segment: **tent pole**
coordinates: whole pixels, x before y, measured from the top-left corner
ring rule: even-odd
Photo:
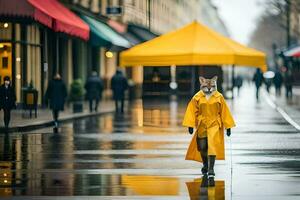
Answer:
[[[195,66],[192,66],[191,72],[192,70],[191,84],[191,95],[193,95],[195,91],[195,83],[196,79],[195,81],[196,77]]]
[[[234,89],[235,75],[235,66],[233,63],[232,68],[232,88],[231,86],[232,94],[232,99],[234,99]]]

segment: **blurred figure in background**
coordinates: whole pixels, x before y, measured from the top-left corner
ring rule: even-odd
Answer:
[[[116,73],[115,74],[112,78],[111,83],[111,88],[113,92],[113,99],[115,100],[116,112],[117,112],[121,111],[123,114],[124,110],[124,106],[125,92],[128,88],[128,84],[127,80],[120,69],[117,69]],[[121,103],[121,108],[119,108],[119,103]]]
[[[99,101],[100,101],[102,97],[103,85],[102,81],[98,76],[96,71],[93,71],[90,77],[89,76],[86,82],[85,87],[85,88],[87,92],[86,95],[87,99],[89,102],[89,109],[91,113],[93,110],[94,109],[97,113],[98,107]],[[95,100],[95,105],[93,109],[93,103]]]
[[[56,130],[58,127],[58,122],[59,112],[64,110],[64,107],[65,101],[67,97],[67,91],[66,86],[61,77],[59,74],[56,74],[53,79],[53,80],[50,81],[48,87],[46,91],[45,98],[50,101],[50,109],[52,109],[53,118]]]
[[[253,77],[253,80],[255,84],[256,88],[256,98],[258,101],[259,97],[259,90],[263,82],[263,75],[260,69],[258,68],[257,68],[255,73]]]
[[[264,78],[264,80],[266,87],[267,92],[270,93],[270,89],[272,85],[272,79],[270,78]]]
[[[238,75],[235,79],[235,87],[237,87],[238,91],[238,97],[240,93],[240,88],[242,87],[243,83],[243,79],[241,75]]]
[[[274,81],[273,79],[274,83],[277,97],[278,96],[281,96],[281,90],[283,79],[281,72],[278,70],[275,72]]]
[[[11,85],[10,77],[6,76],[4,78],[4,83],[0,88],[0,110],[3,109],[4,113],[4,123],[6,131],[8,130],[10,120],[11,112],[12,109],[16,108],[16,98],[15,93]]]
[[[159,70],[156,68],[153,69],[152,81],[155,82],[159,82],[161,80]]]
[[[292,98],[293,93],[292,90],[293,80],[294,82],[292,72],[290,69],[287,69],[286,73],[285,71],[284,81],[286,92],[286,98]]]

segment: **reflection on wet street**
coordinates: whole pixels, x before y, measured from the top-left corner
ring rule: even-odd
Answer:
[[[203,199],[219,199],[217,200],[225,199],[224,190],[225,185],[223,180],[221,181],[215,181],[214,186],[209,186],[208,181],[206,176],[205,176],[201,179],[195,179],[194,181],[186,183],[189,193],[190,199],[192,200],[196,200],[200,198]]]
[[[253,99],[242,93],[241,97],[229,102],[237,122],[237,128],[233,129],[232,138],[226,138],[226,161],[217,161],[215,186],[207,187],[206,181],[201,176],[201,164],[184,160],[185,152],[191,137],[185,128],[181,127],[181,123],[187,101],[182,99],[152,100],[138,100],[130,103],[124,115],[117,115],[111,114],[75,121],[71,123],[63,124],[58,133],[54,133],[50,128],[26,133],[0,134],[0,196],[85,196],[90,195],[128,199],[132,197],[161,199],[163,195],[170,199],[226,199],[264,199],[269,198],[288,199],[300,197],[300,170],[300,137],[299,133],[280,116],[277,112],[267,105],[265,101],[256,102],[253,93]]]

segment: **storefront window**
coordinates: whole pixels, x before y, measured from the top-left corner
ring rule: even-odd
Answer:
[[[0,41],[0,82],[2,85],[3,79],[5,76],[9,76],[11,79],[12,63],[12,44],[10,43],[1,43]]]
[[[145,67],[144,70],[144,74],[143,89],[144,95],[151,95],[162,94],[160,95],[168,94],[170,89],[169,86],[169,84],[171,80],[170,67]]]
[[[11,40],[12,38],[12,24],[7,22],[1,22],[0,25],[0,40]]]
[[[7,69],[9,64],[8,63],[8,57],[2,57],[2,67],[3,69]]]

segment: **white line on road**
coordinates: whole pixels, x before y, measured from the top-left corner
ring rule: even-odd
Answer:
[[[284,119],[296,129],[299,131],[300,131],[300,125],[291,118],[282,108],[277,105],[276,106],[275,100],[273,100],[264,92],[263,91],[263,96],[264,96],[267,103],[274,109],[281,114]]]

